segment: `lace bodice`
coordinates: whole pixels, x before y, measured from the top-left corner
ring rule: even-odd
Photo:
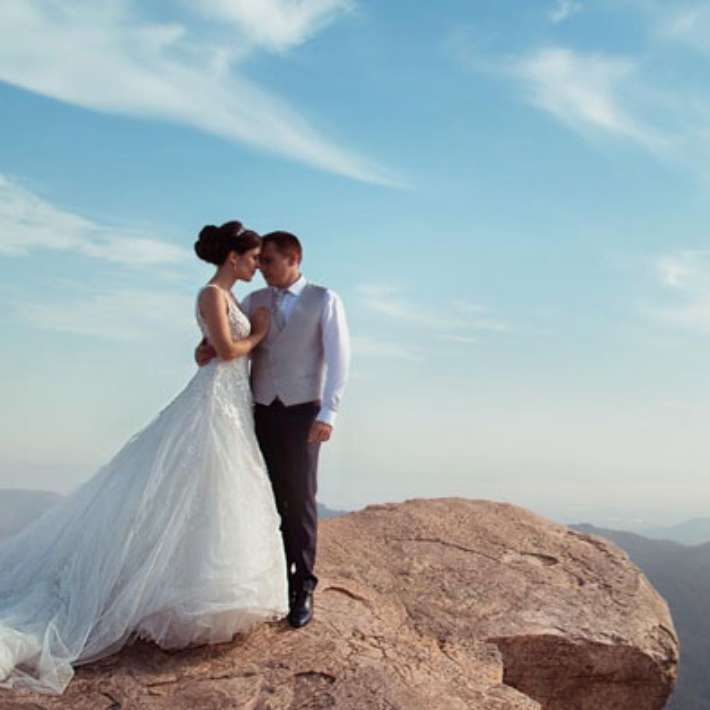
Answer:
[[[251,417],[252,396],[250,384],[249,361],[247,357],[239,357],[226,361],[215,357],[206,366],[199,368],[193,382],[186,388],[198,397],[208,397],[218,401],[224,410],[234,418],[235,426],[248,427],[254,425],[249,421],[244,420],[245,416]],[[219,288],[225,296],[228,304],[228,318],[232,339],[238,340],[248,336],[251,331],[251,324],[249,319],[239,307],[232,294],[215,285],[206,285],[198,294],[196,306],[196,319],[205,338],[210,342],[210,336],[207,324],[199,308],[199,297],[205,288]]]
[[[232,337],[236,340],[241,339],[249,335],[251,331],[251,324],[248,318],[239,307],[232,293],[227,291],[216,285],[208,285],[198,292],[196,307],[196,316],[199,327],[208,342],[210,338],[206,322],[200,311],[199,304],[199,297],[206,288],[218,288],[225,296],[228,303],[228,316]]]

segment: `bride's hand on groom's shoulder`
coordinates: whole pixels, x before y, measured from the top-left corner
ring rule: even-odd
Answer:
[[[259,307],[252,313],[251,318],[252,335],[262,338],[265,337],[268,331],[270,323],[270,315],[269,310],[265,307]]]

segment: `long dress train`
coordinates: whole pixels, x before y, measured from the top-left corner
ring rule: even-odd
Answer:
[[[150,639],[165,648],[225,641],[263,621],[279,619],[288,611],[286,566],[273,493],[255,437],[247,361],[244,357],[225,362],[216,359],[198,370],[186,387],[149,425],[133,437],[108,464],[56,506],[19,533],[0,544],[0,686],[61,694],[73,675],[72,666],[110,655],[135,637]],[[249,334],[250,322],[230,298],[229,319],[233,337],[240,338]],[[203,334],[208,332],[198,310],[197,319]]]

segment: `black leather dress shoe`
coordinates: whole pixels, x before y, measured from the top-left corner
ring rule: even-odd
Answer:
[[[291,607],[288,619],[290,625],[294,628],[301,628],[310,622],[313,617],[313,593],[309,590],[304,590],[297,593]]]

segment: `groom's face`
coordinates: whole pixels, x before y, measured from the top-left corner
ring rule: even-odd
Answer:
[[[269,286],[281,288],[285,288],[292,284],[298,277],[299,273],[299,263],[297,258],[293,255],[288,253],[284,254],[272,243],[265,243],[262,248],[259,258],[259,267],[265,280]]]

